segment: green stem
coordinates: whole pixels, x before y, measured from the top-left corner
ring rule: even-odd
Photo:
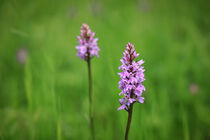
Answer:
[[[93,113],[92,98],[92,82],[91,69],[91,65],[90,58],[89,55],[87,60],[88,66],[88,72],[89,86],[89,112],[90,122],[90,126],[92,138],[92,140],[95,140],[94,129],[94,122]]]
[[[125,136],[125,140],[128,140],[128,136],[131,123],[132,115],[133,108],[133,104],[131,104],[129,109],[128,110],[128,117],[126,131]]]

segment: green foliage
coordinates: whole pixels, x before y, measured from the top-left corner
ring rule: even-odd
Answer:
[[[140,57],[145,60],[146,78],[145,85],[147,90],[145,94],[145,104],[135,104],[129,138],[133,140],[161,140],[176,139],[193,140],[210,139],[210,109],[209,95],[210,47],[210,32],[209,3],[205,1],[169,1],[165,0],[157,1],[153,0],[131,1],[113,0],[95,1],[72,1],[36,0],[32,1],[22,0],[0,0],[0,140],[44,140],[48,139],[67,140],[82,140],[90,139],[90,133],[88,115],[88,95],[87,64],[76,56],[77,36],[82,22],[88,23],[99,39],[100,59],[92,59],[94,107],[96,134],[97,140],[123,139],[128,114],[124,111],[117,111],[119,104],[119,91],[118,86],[120,58],[127,42],[132,42],[140,53]],[[27,60],[25,64],[18,63],[16,56],[19,49],[23,47],[27,49]],[[197,85],[199,89],[193,94],[189,87]]]

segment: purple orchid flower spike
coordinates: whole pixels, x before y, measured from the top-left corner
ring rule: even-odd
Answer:
[[[126,110],[128,113],[128,119],[125,137],[125,140],[129,139],[128,138],[128,134],[130,126],[132,115],[132,111],[133,105],[135,102],[144,103],[144,97],[142,97],[142,94],[145,89],[144,85],[142,85],[142,82],[145,80],[144,75],[144,67],[141,65],[145,62],[142,60],[141,60],[137,62],[133,60],[139,56],[136,52],[133,44],[129,43],[128,43],[125,50],[123,54],[123,58],[120,60],[122,64],[119,68],[120,69],[123,71],[120,73],[119,73],[121,80],[120,78],[119,85],[119,89],[121,89],[122,90],[119,95],[123,95],[123,98],[119,99],[119,101],[121,105],[118,109],[119,110]]]
[[[142,82],[145,80],[144,75],[144,67],[141,65],[145,62],[142,60],[136,62],[133,60],[139,56],[140,55],[136,53],[134,46],[130,43],[128,43],[126,47],[125,52],[122,54],[124,55],[122,59],[121,58],[122,65],[118,68],[123,70],[121,71],[123,72],[119,73],[121,80],[120,78],[119,84],[119,88],[123,91],[119,94],[122,95],[124,95],[123,102],[121,98],[120,101],[121,107],[118,108],[118,110],[124,109],[128,111],[129,106],[134,103],[137,102],[143,103],[144,101],[144,97],[142,97],[142,92],[146,90],[145,89],[144,85],[142,85]]]
[[[81,32],[80,36],[77,36],[79,45],[77,46],[76,47],[76,48],[78,51],[77,55],[82,59],[87,61],[95,56],[99,57],[99,54],[98,53],[100,49],[99,49],[97,44],[98,38],[93,38],[95,37],[95,33],[91,31],[91,30],[87,24],[85,23],[83,23],[81,27],[81,31],[79,32]]]
[[[80,59],[84,60],[87,62],[88,66],[88,70],[89,88],[89,110],[90,124],[90,128],[91,132],[92,140],[95,140],[94,127],[93,107],[92,102],[92,84],[91,67],[91,60],[94,56],[99,57],[98,51],[99,53],[99,49],[97,44],[98,38],[95,38],[95,33],[91,31],[91,30],[87,24],[85,23],[83,23],[81,27],[80,33],[81,32],[80,36],[76,37],[78,38],[78,41],[79,45],[75,47],[78,51],[77,55],[81,58]]]

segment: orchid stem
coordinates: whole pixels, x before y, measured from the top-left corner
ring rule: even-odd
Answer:
[[[133,108],[133,104],[131,104],[129,109],[128,110],[128,117],[126,131],[125,136],[125,140],[128,140],[128,136],[131,123],[132,115]]]
[[[92,97],[92,82],[91,69],[91,65],[90,58],[89,55],[87,60],[88,66],[88,72],[89,86],[89,112],[90,122],[90,126],[92,138],[92,140],[95,140],[94,129],[94,123],[93,112]]]

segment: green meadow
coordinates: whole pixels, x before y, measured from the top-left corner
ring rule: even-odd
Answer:
[[[137,60],[144,59],[145,79],[144,84],[146,88],[144,104],[134,103],[133,116],[129,136],[130,140],[210,140],[210,14],[209,1],[181,0],[176,1],[170,0],[135,0],[131,1],[117,0],[79,0],[75,1],[37,0],[0,0],[0,140],[90,140],[88,86],[87,63],[76,56],[77,51],[75,47],[78,43],[77,37],[80,33],[80,27],[85,21],[99,38],[98,44],[100,48],[100,58],[92,58],[93,98],[96,140],[123,140],[127,119],[127,112],[123,110],[118,111],[120,94],[118,87],[120,59],[127,43],[132,42],[140,55]]]

